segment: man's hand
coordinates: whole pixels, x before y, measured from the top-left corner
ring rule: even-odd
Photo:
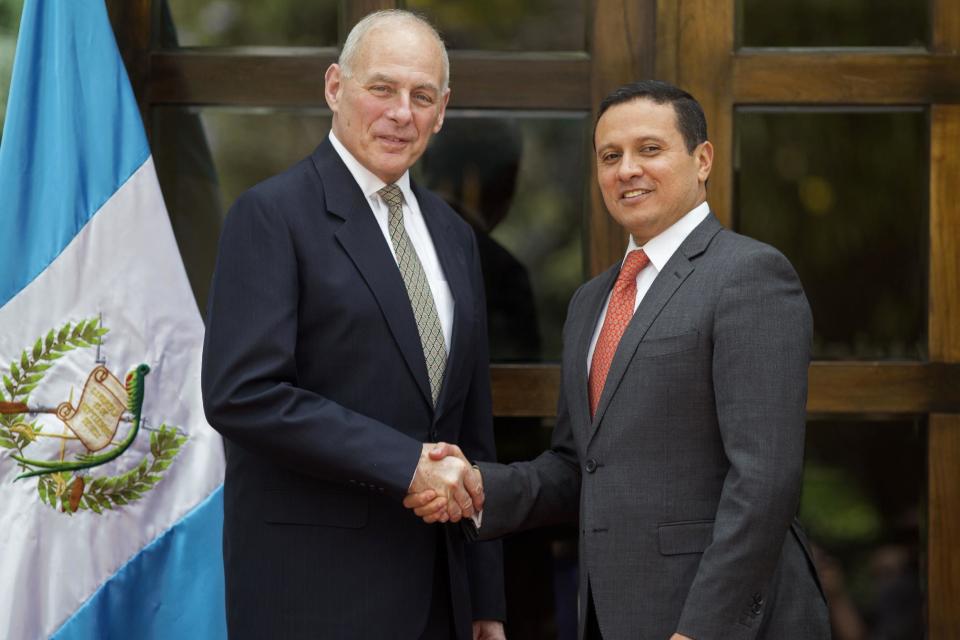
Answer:
[[[671,636],[670,640],[693,640],[693,639],[679,633],[675,633]]]
[[[423,447],[409,495],[404,501],[405,506],[412,509],[427,522],[457,522],[463,517],[471,517],[482,507],[482,488],[479,472],[472,468],[458,447],[441,443],[434,445],[427,443]],[[474,499],[471,495],[479,495],[479,500]]]
[[[479,620],[473,622],[473,640],[506,640],[503,624],[499,621],[491,620]]]

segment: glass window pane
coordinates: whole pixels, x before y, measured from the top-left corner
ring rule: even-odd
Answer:
[[[800,518],[810,538],[823,587],[829,600],[834,638],[924,638],[925,576],[920,564],[926,548],[921,536],[925,529],[926,429],[920,419],[889,421],[813,421],[808,424],[806,460]]]
[[[738,231],[769,243],[784,252],[798,271],[813,310],[815,335],[814,357],[822,359],[924,359],[926,354],[928,240],[927,235],[927,153],[926,114],[922,111],[763,111],[742,109],[736,115],[737,154],[735,179]]]
[[[523,3],[512,0],[405,0],[406,8],[425,15],[439,29],[449,49],[477,49],[519,51],[586,51],[586,0],[527,0]]]
[[[23,0],[0,0],[0,136],[1,138],[5,115],[17,36],[23,4]]]
[[[773,2],[766,0],[737,0],[738,41],[741,46],[754,47],[865,47],[888,46],[924,46],[928,39],[930,3],[926,0],[780,0]]]
[[[161,30],[162,46],[231,46],[254,45],[289,46],[337,46],[338,0],[203,0],[170,0],[162,4]]]
[[[191,284],[201,310],[205,310],[207,293],[214,266],[221,223],[229,207],[241,193],[258,182],[282,171],[310,153],[329,131],[330,115],[324,110],[309,111],[257,110],[246,109],[158,107],[153,109],[151,143],[160,182],[172,224]]]
[[[560,337],[567,301],[585,276],[582,255],[582,213],[584,200],[586,115],[579,113],[526,114],[461,112],[451,111],[414,176],[446,197],[476,229],[486,278],[492,358],[501,361],[560,360]],[[308,155],[327,134],[331,122],[328,111],[163,107],[154,109],[152,140],[160,180],[173,225],[199,305],[204,309],[220,225],[227,209],[244,190]]]
[[[560,360],[562,325],[569,299],[584,278],[582,225],[586,166],[585,146],[586,116],[580,113],[554,114],[461,112],[449,111],[442,132],[435,137],[419,166],[423,183],[443,196],[476,229],[486,285],[492,361],[502,361]]]
[[[577,526],[572,524],[536,528],[506,537],[503,542],[506,607],[506,633],[508,638],[521,638],[525,640],[577,640],[577,609],[578,569]],[[549,448],[555,419],[496,417],[494,423],[498,462],[505,463],[533,459]]]

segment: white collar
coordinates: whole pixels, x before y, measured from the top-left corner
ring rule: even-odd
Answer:
[[[630,251],[642,248],[658,272],[662,271],[664,266],[688,236],[710,213],[709,205],[705,201],[679,219],[664,231],[648,241],[641,248],[631,234],[627,249],[627,255]]]

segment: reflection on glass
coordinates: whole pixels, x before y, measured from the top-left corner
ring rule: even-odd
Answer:
[[[162,0],[172,16],[172,24],[168,18],[164,20],[162,36],[165,46],[229,46],[256,45],[291,46],[337,46],[338,0],[206,0]]]
[[[0,137],[2,137],[2,131],[5,118],[7,99],[11,77],[17,34],[24,0],[0,0]]]
[[[436,136],[414,174],[417,180],[446,197],[477,231],[487,287],[492,357],[496,360],[559,360],[561,348],[560,335],[569,298],[584,278],[581,234],[585,171],[583,114],[532,115],[449,112],[442,132]],[[183,258],[199,305],[204,309],[220,226],[227,209],[243,191],[310,154],[329,132],[329,111],[257,109],[157,107],[153,111],[152,144],[161,185]]]
[[[542,527],[507,537],[503,540],[507,628],[507,637],[535,640],[577,640],[577,530],[574,524],[549,527]],[[496,417],[494,423],[498,461],[505,463],[533,459],[549,447],[555,419]]]
[[[436,26],[450,49],[477,49],[519,51],[527,50],[550,51],[586,51],[586,0],[526,0],[520,3],[513,0],[405,0],[406,8],[424,15]]]
[[[739,110],[735,120],[737,136],[736,190],[738,231],[771,244],[785,253],[798,271],[813,310],[815,335],[814,358],[923,359],[926,353],[927,186],[925,114],[921,110],[896,112],[875,110],[852,112]]]
[[[585,118],[582,114],[498,114],[449,111],[442,132],[434,138],[416,173],[425,185],[442,196],[472,225],[477,234],[486,285],[491,357],[495,361],[559,360],[561,349],[561,331],[569,298],[583,280],[582,233],[585,168],[584,144]]]
[[[738,44],[749,47],[864,47],[887,46],[923,46],[928,39],[930,3],[926,0],[780,0],[773,2],[766,0],[737,0]]]
[[[920,420],[879,422],[843,421],[813,421],[808,424],[806,459],[800,517],[812,543],[821,582],[829,602],[834,639],[838,640],[869,638],[920,638],[924,636],[924,573],[919,565],[922,554],[921,531],[925,530],[922,497],[925,493],[925,430]]]
[[[258,182],[282,171],[309,154],[326,137],[330,124],[329,112],[323,111],[246,110],[223,108],[193,108],[163,107],[153,109],[152,147],[162,189],[174,231],[198,305],[205,310],[208,286],[212,275],[220,226],[228,208],[241,193]]]

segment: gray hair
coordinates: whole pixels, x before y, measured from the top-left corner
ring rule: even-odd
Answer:
[[[352,75],[351,65],[359,51],[362,40],[371,29],[390,23],[402,22],[419,26],[427,30],[435,39],[441,52],[442,72],[440,91],[445,92],[449,85],[449,60],[445,45],[438,32],[426,18],[410,11],[395,9],[377,11],[362,18],[350,31],[341,50],[338,61],[343,73],[348,77]]]

